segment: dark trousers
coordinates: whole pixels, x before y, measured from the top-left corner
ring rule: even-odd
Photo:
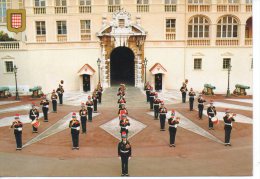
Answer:
[[[213,123],[210,117],[209,119],[209,128],[213,128]]]
[[[63,94],[58,94],[59,98],[60,105],[61,104],[63,104]]]
[[[182,92],[182,103],[185,103],[186,101],[186,92]]]
[[[22,148],[22,131],[16,131],[15,129],[14,133],[16,141],[16,144],[17,148]]]
[[[32,125],[33,132],[37,132],[38,130],[38,128],[36,128],[33,126]]]
[[[191,112],[193,110],[194,98],[192,98],[190,96],[189,100],[190,110]]]
[[[56,100],[52,100],[53,110],[55,113],[57,110],[57,101]]]
[[[232,127],[230,126],[226,126],[224,127],[225,131],[225,143],[230,143],[230,139]]]
[[[152,97],[150,97],[150,109],[153,110],[153,106],[154,102],[153,103],[154,98]]]
[[[173,127],[169,127],[170,143],[171,144],[175,144],[175,135],[176,137],[177,128]]]
[[[89,108],[87,108],[88,112],[88,120],[91,121],[92,121],[92,108],[87,107]]]
[[[165,114],[161,114],[160,117],[160,129],[165,129],[165,123],[166,115]]]
[[[97,100],[93,100],[94,112],[97,112]]]
[[[202,119],[203,111],[204,105],[198,105],[199,113],[199,118]]]
[[[128,174],[128,160],[129,156],[127,155],[121,155],[122,170],[122,174]]]
[[[150,102],[150,91],[146,91],[146,98],[147,102]]]
[[[42,109],[44,117],[44,121],[48,121],[48,108],[43,107]]]
[[[74,147],[79,147],[79,132],[73,132],[71,133],[72,139],[73,148]],[[71,129],[74,130],[76,129]]]
[[[98,92],[98,102],[101,103],[102,97],[102,92]]]
[[[81,117],[81,118],[80,121],[81,119],[82,132],[85,133],[86,133],[86,127],[87,117],[85,116],[86,117]]]
[[[158,119],[159,113],[159,105],[154,105],[154,116],[157,120]]]

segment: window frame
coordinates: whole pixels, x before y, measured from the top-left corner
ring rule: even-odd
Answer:
[[[46,0],[38,0],[34,0],[34,7],[41,7],[46,7]],[[38,6],[36,5],[36,1],[40,2],[39,3],[39,5]],[[44,5],[41,4],[44,2]]]
[[[36,37],[37,36],[46,36],[47,31],[46,30],[46,21],[35,21]],[[40,30],[41,34],[38,34],[37,23],[40,23]],[[43,31],[42,27],[43,27],[42,23],[44,23],[44,29],[45,33],[43,33]]]
[[[228,15],[227,16],[223,16],[219,19],[217,23],[216,36],[218,38],[239,38],[239,25],[240,25],[238,21],[234,16]],[[231,18],[231,22],[229,22],[230,19],[228,18]],[[236,28],[234,31],[235,26]]]
[[[14,60],[12,59],[3,59],[3,62],[4,66],[3,64],[4,70],[4,74],[13,74],[14,72]],[[11,67],[12,70],[11,71],[7,71],[7,62],[11,62],[12,64],[12,69]]]
[[[65,20],[60,20],[56,21],[57,35],[67,35],[68,33],[67,25],[67,21]],[[63,25],[62,25],[64,21],[65,23],[66,30],[65,28],[66,32],[67,33],[63,33],[59,34],[59,24],[57,23],[61,22],[61,31],[63,31],[63,27],[62,29]]]
[[[138,5],[149,5],[150,4],[149,0],[137,0],[136,3]],[[147,1],[147,3],[144,2]]]
[[[228,70],[228,68],[229,66],[230,65],[231,65],[231,58],[229,57],[225,57],[224,59],[223,57],[222,66],[223,71],[224,70]],[[229,61],[229,63],[226,62]],[[229,64],[228,66],[227,64],[228,64]]]
[[[210,21],[207,17],[198,15],[194,16],[193,15],[188,24],[188,29],[187,27],[188,33],[188,38],[195,39],[201,39],[210,38],[210,25],[211,25]],[[202,23],[201,21],[202,18]],[[202,26],[202,30],[201,28]],[[202,36],[201,34],[202,32]]]
[[[201,58],[195,57],[197,58],[193,58],[193,70],[198,71],[198,70],[202,70],[202,58],[200,57]],[[196,61],[197,59],[198,61]],[[199,61],[199,65],[198,64]]]
[[[55,0],[55,6],[58,7],[67,7],[67,0]],[[63,5],[63,2],[65,2],[65,5]],[[57,5],[58,3],[56,2],[59,2],[59,5]]]
[[[11,8],[12,8],[12,1],[10,0],[6,0],[6,2],[3,2],[3,0],[0,0],[0,9],[1,9],[0,13],[1,11],[0,16],[0,23],[6,23],[7,14],[7,10]],[[5,4],[5,8],[4,6]]]
[[[79,6],[88,6],[92,5],[92,1],[90,0],[79,0]],[[90,4],[87,4],[87,2],[90,2]],[[84,2],[82,5],[81,2]]]

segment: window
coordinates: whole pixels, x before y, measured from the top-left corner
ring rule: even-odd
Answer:
[[[209,36],[209,22],[207,18],[202,16],[197,16],[193,17],[189,22],[188,29],[188,37],[191,38],[208,38]]]
[[[239,3],[239,0],[228,0],[228,3],[232,4],[236,4]]]
[[[25,0],[20,0],[18,1],[19,7],[19,9],[23,9],[24,8],[24,4],[23,1]]]
[[[165,0],[165,4],[177,4],[177,0]]]
[[[7,61],[3,62],[5,63],[5,72],[8,73],[12,73],[13,71],[13,66],[14,68],[13,63],[13,61]]]
[[[66,0],[56,0],[56,6],[67,6]]]
[[[175,40],[175,35],[176,37],[175,33],[176,31],[175,27],[176,23],[176,19],[166,19],[166,40]]]
[[[46,6],[45,1],[46,0],[35,0],[35,7],[45,7]]]
[[[120,5],[120,0],[108,0],[108,4],[111,5]]]
[[[36,21],[36,34],[39,35],[46,35],[46,32],[45,21]]]
[[[228,69],[231,64],[231,59],[229,58],[224,58],[223,61],[223,69]]]
[[[246,0],[246,4],[252,4],[252,0]]]
[[[137,4],[140,5],[148,5],[149,4],[149,0],[137,0]]]
[[[201,70],[202,68],[202,59],[200,58],[195,58],[194,61],[194,70]]]
[[[188,3],[191,4],[203,4],[204,0],[188,0]]]
[[[234,17],[230,16],[226,16],[222,17],[218,22],[217,27],[217,37],[222,38],[237,38],[238,36],[238,23],[236,19]]]
[[[91,0],[80,0],[80,6],[84,6],[91,5]]]
[[[66,21],[57,21],[57,31],[58,35],[66,35],[67,34],[67,30]]]
[[[176,12],[176,8],[177,6],[176,3],[177,5],[177,0],[165,0],[165,12]]]
[[[82,20],[80,21],[81,27],[81,40],[91,40],[91,21],[89,20]]]
[[[11,0],[0,0],[0,23],[5,23],[6,21],[6,13],[7,9],[11,8]]]

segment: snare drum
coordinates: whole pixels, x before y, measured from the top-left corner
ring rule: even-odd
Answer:
[[[218,118],[215,116],[211,118],[211,120],[214,124],[218,124],[219,122]]]
[[[38,128],[40,126],[40,122],[37,120],[33,120],[31,124],[33,125],[31,126],[35,126],[33,127]]]

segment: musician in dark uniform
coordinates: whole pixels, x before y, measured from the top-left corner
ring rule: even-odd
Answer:
[[[16,114],[14,118],[15,119],[12,124],[10,128],[13,128],[14,129],[14,133],[16,141],[16,150],[22,150],[22,130],[23,124],[20,120],[20,115],[18,114]]]
[[[237,114],[231,114],[229,109],[226,109],[226,113],[224,117],[223,116],[224,122],[225,138],[225,144],[223,145],[227,146],[231,146],[230,139],[232,127],[232,122],[234,122],[235,121],[234,116]]]
[[[186,94],[188,90],[187,91],[187,87],[186,83],[183,83],[182,88],[181,86],[180,90],[182,94],[182,103],[185,103],[186,101]]]
[[[189,101],[190,111],[193,111],[194,98],[196,95],[194,91],[193,92],[193,88],[190,88],[189,95]]]
[[[150,102],[150,92],[152,87],[151,86],[149,82],[147,82],[145,86],[146,95],[147,103]]]
[[[93,112],[96,113],[97,111],[97,103],[98,101],[97,92],[98,91],[94,90],[92,95],[93,107],[94,107],[93,110],[94,108]]]
[[[175,113],[173,109],[171,116],[168,120],[169,128],[170,141],[170,145],[168,146],[173,147],[175,147],[175,138],[177,130],[177,127],[179,123],[180,119],[181,118],[177,117],[176,118],[175,120]]]
[[[204,102],[206,102],[206,99],[205,101],[201,94],[200,93],[198,100],[198,106],[199,114],[199,118],[202,119],[203,112],[204,106]]]
[[[72,150],[76,149],[79,150],[79,137],[80,127],[80,123],[77,119],[76,117],[76,113],[73,112],[72,115],[72,119],[69,124],[69,128],[71,128],[72,143],[73,145]]]
[[[122,133],[125,132],[127,137],[128,137],[128,126],[130,126],[130,124],[129,120],[128,120],[126,115],[124,114],[123,114],[119,124],[121,128],[120,132],[122,137]]]
[[[150,110],[153,111],[154,98],[157,93],[153,91],[153,88],[151,88],[150,95],[149,94],[150,98]]]
[[[39,116],[39,112],[37,108],[36,110],[36,106],[35,103],[32,103],[32,109],[30,109],[29,113],[29,117],[32,121],[33,123],[34,120],[38,120]],[[38,128],[37,128],[32,125],[32,133],[38,133]]]
[[[121,106],[126,104],[126,101],[124,97],[123,97],[119,99],[118,98],[119,109],[123,107]]]
[[[122,134],[122,141],[119,142],[118,147],[118,155],[119,159],[121,159],[122,172],[121,176],[129,176],[128,171],[128,160],[132,159],[131,158],[131,146],[128,140],[127,139],[126,133],[124,131]]]
[[[59,101],[62,106],[63,102],[63,97],[64,89],[62,85],[59,85],[59,89],[58,87],[56,91],[57,92],[59,97]]]
[[[153,104],[154,106],[154,118],[157,119],[158,119],[159,113],[159,109],[161,101],[158,97],[158,94],[156,94],[154,98]]]
[[[128,114],[128,110],[126,108],[124,104],[120,105],[123,107],[118,110],[119,119],[121,120],[120,116],[121,117],[120,115],[122,114],[120,113],[125,114],[127,115]]]
[[[97,93],[98,101],[101,105],[102,98],[102,95],[103,89],[99,81],[97,88]]]
[[[93,101],[91,100],[91,96],[88,96],[88,101],[86,103],[88,114],[88,121],[91,122],[92,122],[92,118],[93,106]]]
[[[51,96],[51,97],[53,109],[53,112],[56,113],[57,111],[57,101],[58,97],[54,89]]]
[[[210,105],[207,109],[207,113],[209,120],[209,130],[214,130],[213,123],[211,119],[216,116],[217,113],[216,110],[215,106],[213,106],[213,100],[211,100],[210,103]]]
[[[43,95],[43,99],[40,103],[41,106],[42,104],[42,109],[44,117],[44,122],[48,122],[48,115],[49,105],[49,101],[46,97],[46,95]]]
[[[161,107],[160,105],[159,111],[160,125],[160,129],[161,131],[165,131],[165,121],[167,112],[167,108],[165,107],[163,102],[161,102]]]
[[[81,105],[81,110],[79,112],[80,119],[82,128],[82,134],[86,134],[87,131],[86,130],[87,116],[88,112],[85,107],[85,105],[83,102]]]

